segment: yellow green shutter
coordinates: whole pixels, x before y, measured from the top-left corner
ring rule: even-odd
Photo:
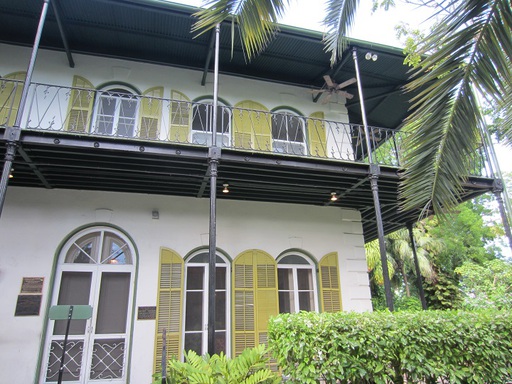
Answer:
[[[26,78],[26,72],[15,72],[5,76],[5,77],[0,80],[17,80],[20,82],[13,81],[1,82],[0,93],[0,125],[13,126],[16,120],[20,102],[25,78]]]
[[[323,312],[338,312],[342,310],[341,299],[341,293],[339,279],[339,275],[338,256],[337,252],[333,252],[324,256],[319,262],[320,276],[321,299],[322,309]]]
[[[94,86],[86,79],[80,76],[73,76],[73,89],[71,90],[67,116],[65,122],[66,131],[77,132],[87,132],[90,126],[95,93],[94,90]],[[83,88],[81,89],[75,89],[76,88]]]
[[[310,156],[319,157],[326,157],[326,132],[324,120],[324,112],[313,112],[309,117],[307,121],[308,141],[309,152]]]
[[[162,86],[157,86],[149,89],[144,92],[141,102],[139,124],[139,137],[145,139],[159,139],[160,124],[162,113],[162,100],[164,89]]]
[[[161,372],[162,349],[163,345],[162,336],[164,328],[166,331],[166,354],[168,359],[172,356],[180,357],[182,348],[181,345],[181,327],[183,295],[183,277],[184,263],[182,258],[176,253],[168,249],[161,249],[158,288],[156,328],[154,355],[155,359],[154,365],[155,372]]]
[[[259,103],[249,100],[236,103],[234,110],[234,124],[233,135],[234,145],[236,148],[251,149],[263,151],[272,151],[271,117],[266,107]]]
[[[191,120],[192,106],[189,98],[184,94],[176,90],[172,90],[171,93],[170,118],[170,123],[169,140],[173,142],[184,143],[189,142],[189,138],[191,126]]]
[[[233,262],[233,348],[235,356],[241,354],[244,349],[253,347],[260,344],[267,344],[267,330],[269,318],[278,314],[277,267],[274,259],[265,252],[258,250],[249,250],[239,255]]]

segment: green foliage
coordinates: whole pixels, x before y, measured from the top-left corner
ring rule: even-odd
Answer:
[[[416,297],[412,296],[403,296],[403,295],[399,297],[394,301],[394,305],[395,311],[421,311],[422,307],[420,299]]]
[[[267,366],[268,360],[266,356],[268,352],[263,344],[255,348],[243,350],[242,354],[232,359],[226,357],[223,353],[210,356],[208,355],[200,356],[192,350],[185,354],[186,363],[173,358],[169,360],[167,366],[167,370],[168,374],[167,383],[172,384],[268,384],[279,383],[281,380],[278,374],[274,372]],[[158,374],[153,384],[161,384],[161,378]]]
[[[458,309],[462,299],[457,280],[446,274],[439,272],[435,281],[436,282],[424,282],[424,289],[427,307],[432,310]]]
[[[497,259],[486,262],[482,266],[468,261],[454,271],[461,276],[461,286],[464,296],[464,308],[470,309],[481,308],[512,309],[512,264]]]
[[[302,312],[298,314],[284,314],[272,319],[269,325],[269,342],[284,374],[290,377],[291,383],[317,383],[320,378],[329,383],[401,383],[406,381],[412,383],[424,382],[475,383],[502,383],[512,379],[512,366],[510,362],[510,352],[512,348],[512,313],[491,311],[483,312],[429,311],[417,312],[379,312],[359,314],[353,313],[322,313]]]

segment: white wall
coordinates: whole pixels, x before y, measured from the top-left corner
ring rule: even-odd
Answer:
[[[30,383],[34,378],[46,311],[46,304],[50,297],[50,281],[56,253],[61,242],[78,227],[98,222],[107,222],[120,227],[131,236],[139,252],[139,274],[135,306],[156,306],[158,267],[160,247],[171,248],[183,256],[196,247],[206,245],[204,239],[209,227],[209,200],[205,199],[115,193],[34,189],[9,187],[0,223],[0,322],[0,382]],[[339,256],[343,309],[347,311],[371,311],[371,304],[360,217],[357,211],[326,207],[218,200],[217,245],[233,259],[244,250],[255,248],[263,250],[275,257],[288,248],[299,247],[310,253],[318,260],[329,252],[338,252]],[[131,383],[149,383],[153,360],[154,320],[135,320],[133,339]],[[39,316],[14,317],[16,302],[23,277],[44,277],[43,306]],[[152,210],[159,210],[159,219],[152,219]]]

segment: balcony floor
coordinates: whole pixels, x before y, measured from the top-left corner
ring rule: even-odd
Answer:
[[[13,168],[13,177],[9,182],[10,186],[88,190],[168,195],[209,198],[208,148],[166,143],[73,135],[68,133],[22,130],[19,146]],[[362,217],[365,242],[377,238],[375,213],[367,165],[336,160],[316,159],[224,149],[221,155],[218,170],[217,195],[219,199],[227,199],[315,205],[327,205],[360,210]],[[379,193],[385,232],[389,233],[417,220],[418,211],[403,212],[398,209],[398,169],[393,167],[382,167],[379,179]],[[463,201],[492,190],[493,178],[472,177],[464,186],[465,192]],[[230,194],[221,193],[223,183],[229,183]],[[340,198],[335,202],[330,201],[330,192],[337,192]],[[0,137],[4,138],[4,129],[0,127]]]

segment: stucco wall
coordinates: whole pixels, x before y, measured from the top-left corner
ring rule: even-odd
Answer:
[[[51,295],[51,282],[53,267],[60,244],[71,233],[79,227],[99,222],[107,222],[121,228],[133,239],[138,251],[139,270],[135,306],[155,306],[156,300],[159,256],[160,247],[169,247],[184,256],[193,249],[206,244],[209,222],[209,200],[204,199],[98,192],[32,189],[10,187],[0,223],[0,322],[0,382],[32,382],[35,375],[42,333],[47,315],[46,305]],[[241,251],[254,248],[261,249],[275,257],[288,248],[300,248],[308,252],[318,260],[327,253],[335,251],[339,256],[343,309],[347,311],[371,311],[371,304],[359,212],[331,207],[325,207],[219,200],[217,210],[218,246],[234,259]],[[131,383],[149,383],[153,364],[154,320],[134,320]],[[41,277],[45,279],[43,291],[43,305],[39,316],[14,317],[16,302],[23,277]],[[159,210],[159,219],[152,219],[153,210]]]

